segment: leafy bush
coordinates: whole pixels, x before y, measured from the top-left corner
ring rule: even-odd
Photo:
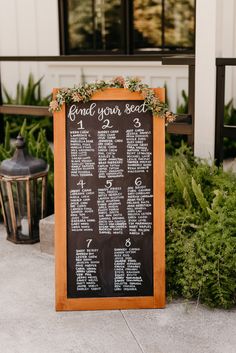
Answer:
[[[46,133],[45,129],[40,128],[38,124],[33,125],[29,131],[27,128],[27,123],[25,118],[20,130],[21,135],[25,138],[27,148],[30,154],[37,158],[40,158],[45,160],[49,166],[48,181],[47,192],[47,196],[48,214],[52,214],[54,210],[54,159],[52,150],[48,142],[46,137]],[[0,162],[5,159],[10,158],[14,155],[15,148],[10,142],[10,126],[9,122],[6,122],[5,131],[5,139],[4,144],[0,144]]]
[[[41,78],[37,81],[35,81],[33,76],[34,75],[30,74],[28,80],[27,85],[25,86],[19,82],[18,82],[16,90],[16,96],[14,97],[9,94],[7,90],[3,86],[3,103],[11,105],[25,105],[44,106],[48,106],[51,99],[51,95],[46,97],[42,97],[41,90],[41,82],[43,78]],[[10,128],[11,137],[16,137],[19,132],[24,121],[26,119],[27,123],[25,127],[26,130],[29,131],[37,124],[39,129],[41,128],[46,129],[46,134],[48,139],[52,142],[53,134],[53,120],[49,117],[41,117],[29,116],[26,118],[22,116],[17,116],[17,120],[15,115],[4,115],[4,121],[9,123],[9,130]]]
[[[167,212],[166,217],[167,289],[169,297],[178,296],[196,299],[211,306],[227,308],[236,303],[236,176],[230,173],[225,173],[223,169],[194,158],[190,150],[183,146],[176,153],[174,157],[167,160],[166,190]]]

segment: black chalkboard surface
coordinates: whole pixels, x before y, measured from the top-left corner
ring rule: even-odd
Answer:
[[[164,120],[151,114],[146,108],[140,94],[123,89],[112,88],[95,94],[92,100],[86,103],[76,103],[64,104],[61,111],[54,113],[55,201],[55,243],[56,265],[56,310],[84,310],[146,308],[159,308],[165,306],[165,241],[164,237],[165,217],[164,204],[165,182],[165,139]],[[163,100],[165,90],[156,88],[155,92]]]
[[[152,114],[146,110],[143,101],[91,101],[87,103],[77,103],[68,105],[66,110],[67,170],[67,222],[68,298],[90,297],[153,296],[153,228],[152,219],[153,197],[152,148],[153,139],[152,132]]]

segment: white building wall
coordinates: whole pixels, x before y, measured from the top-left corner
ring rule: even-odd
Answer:
[[[36,78],[44,76],[43,85],[43,90],[45,95],[51,91],[52,87],[71,86],[80,82],[83,76],[86,81],[91,81],[99,79],[108,79],[116,75],[133,76],[140,76],[144,81],[152,86],[162,86],[167,83],[168,91],[168,97],[171,105],[171,109],[175,110],[177,103],[182,103],[181,94],[182,90],[188,91],[187,67],[171,66],[162,67],[159,63],[147,62],[133,62],[129,63],[121,62],[98,62],[88,63],[84,62],[76,63],[29,63],[1,63],[1,73],[4,86],[13,94],[18,81],[25,83],[31,71]],[[59,35],[58,12],[58,0],[0,0],[0,55],[59,55]]]

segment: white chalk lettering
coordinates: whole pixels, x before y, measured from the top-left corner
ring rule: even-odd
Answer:
[[[88,108],[79,108],[74,104],[71,105],[69,110],[68,117],[71,121],[75,121],[76,117],[79,116],[94,116],[95,112],[96,103],[92,103]]]
[[[116,105],[116,106],[112,108],[113,107],[107,107],[103,108],[105,107],[98,108],[98,119],[99,121],[103,121],[103,120],[105,116],[116,115],[120,116],[121,115],[121,111],[119,107],[119,106]]]
[[[128,114],[135,113],[143,113],[147,112],[148,109],[147,108],[145,104],[145,103],[138,105],[134,105],[126,104],[125,108],[124,113]]]

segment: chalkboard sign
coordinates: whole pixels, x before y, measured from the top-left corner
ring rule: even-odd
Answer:
[[[70,103],[63,107],[62,111],[54,114],[55,182],[56,290],[56,310],[71,310],[149,308],[163,307],[165,303],[164,220],[164,120],[153,116],[147,109],[140,95],[125,89],[112,88],[95,94],[88,103]],[[155,89],[156,94],[163,100],[163,89]]]

